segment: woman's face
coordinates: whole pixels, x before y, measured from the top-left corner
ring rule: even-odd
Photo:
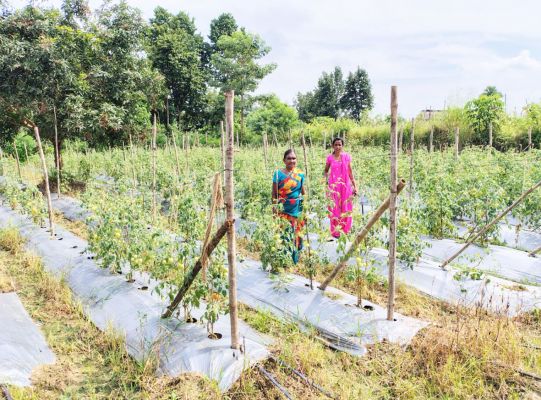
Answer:
[[[340,153],[343,147],[343,144],[341,140],[338,140],[334,142],[333,147],[335,153]]]
[[[295,153],[294,152],[291,152],[285,157],[284,161],[286,168],[286,169],[291,170],[295,168],[297,163],[297,158]]]

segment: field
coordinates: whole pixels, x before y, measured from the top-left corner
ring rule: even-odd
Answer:
[[[490,304],[441,298],[416,289],[403,278],[397,287],[396,312],[430,323],[405,347],[383,341],[369,346],[363,358],[330,349],[315,328],[308,330],[261,309],[241,306],[240,316],[252,329],[275,339],[268,349],[277,361],[267,360],[261,364],[280,381],[295,398],[325,398],[324,394],[305,385],[278,361],[294,367],[339,398],[534,398],[540,391],[537,377],[541,372],[539,297],[534,305],[518,310],[503,307],[495,311]],[[177,148],[168,142],[156,153],[156,175],[153,179],[153,155],[146,147],[136,146],[100,151],[70,147],[63,154],[62,194],[82,200],[82,207],[90,213],[85,224],[56,215],[56,223],[88,241],[88,250],[102,267],[138,286],[145,275],[151,291],[170,301],[200,255],[200,242],[205,238],[215,174],[221,179],[223,171],[221,149],[204,146]],[[59,366],[47,367],[35,377],[33,389],[13,389],[14,398],[54,398],[71,393],[86,398],[214,398],[220,394],[214,382],[185,374],[178,378],[154,378],[152,360],[140,361],[128,357],[122,347],[122,332],[109,332],[104,337],[86,320],[63,282],[45,277],[39,261],[26,253],[15,231],[2,230],[1,279],[24,293],[24,300],[32,316],[42,322],[45,334],[72,374],[50,381]],[[481,148],[465,148],[456,159],[452,151],[428,153],[425,149],[415,149],[413,156],[401,151],[399,159],[399,175],[409,182],[399,200],[397,252],[401,270],[415,271],[426,256],[427,240],[452,240],[459,243],[495,217],[526,190],[541,179],[541,151],[502,153]],[[270,178],[272,171],[280,166],[284,147],[243,147],[235,151],[235,206],[238,222],[238,260],[260,260],[262,267],[272,271],[277,291],[288,285],[290,272],[322,282],[333,266],[333,255],[324,253],[325,246],[304,250],[299,265],[293,266],[283,249],[282,237],[276,234],[279,222],[271,215]],[[347,149],[353,156],[353,170],[362,191],[354,208],[354,233],[332,244],[338,257],[372,212],[388,194],[389,156],[384,147],[356,147]],[[384,216],[365,239],[354,260],[333,284],[363,301],[386,306],[387,281],[373,256],[374,249],[385,248],[388,219]],[[211,260],[205,280],[198,278],[182,304],[180,315],[183,320],[190,319],[194,309],[204,308],[201,318],[210,335],[220,320],[227,320],[227,266],[225,245],[219,245]],[[42,183],[36,155],[21,166],[22,180],[30,186],[21,191],[14,159],[2,159],[4,203],[38,223],[45,223],[46,207],[42,194],[35,186]],[[308,172],[308,191],[304,204],[307,233],[318,238],[328,238],[323,170],[326,151],[322,146],[306,147],[306,162],[302,146],[294,143],[300,167]],[[497,224],[475,244],[488,255],[495,244],[526,254],[519,241],[504,243],[501,232],[512,229],[517,233],[539,234],[541,223],[541,191],[535,191],[514,209],[506,224]],[[518,293],[539,290],[541,273],[525,279],[482,267],[482,256],[461,258],[450,272],[467,299],[470,283],[501,281]],[[257,368],[251,368],[224,394],[224,398],[275,398],[281,395]],[[71,325],[57,326],[61,317],[82,325],[94,351],[83,355],[79,339],[70,339]],[[223,212],[219,209],[215,218],[219,221]]]

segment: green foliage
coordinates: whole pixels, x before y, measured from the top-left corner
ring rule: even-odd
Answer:
[[[272,63],[261,65],[256,62],[269,53],[270,49],[259,36],[247,32],[243,30],[233,32],[231,35],[222,35],[218,40],[216,45],[217,51],[211,55],[211,62],[215,72],[213,84],[223,91],[234,90],[237,95],[243,95],[256,89],[259,81],[275,69],[276,65]]]
[[[349,73],[345,83],[344,92],[340,100],[340,108],[350,117],[357,120],[361,119],[362,114],[371,110],[373,106],[373,99],[370,81],[367,72],[359,67],[354,73]]]
[[[474,136],[472,140],[477,143],[484,144],[488,144],[488,139],[489,125],[492,124],[494,130],[497,130],[499,126],[499,122],[504,113],[504,104],[501,96],[494,88],[488,87],[486,93],[492,93],[490,94],[486,94],[484,93],[476,99],[470,101],[466,104],[465,109],[469,122],[473,130]]]
[[[281,140],[287,139],[286,133],[290,130],[298,123],[298,119],[296,110],[279,100],[277,96],[273,95],[265,99],[256,110],[249,114],[247,121],[247,125],[249,129],[260,137],[266,132],[269,136],[274,134]]]
[[[14,138],[12,142],[8,142],[3,146],[5,151],[15,157],[15,148],[16,146],[18,158],[21,163],[27,161],[26,154],[30,157],[37,153],[37,145],[35,140],[33,136],[29,135],[26,130],[20,129]]]

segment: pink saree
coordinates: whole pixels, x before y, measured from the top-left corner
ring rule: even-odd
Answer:
[[[349,168],[351,160],[351,156],[347,153],[341,153],[340,160],[336,160],[332,153],[328,156],[326,162],[329,166],[328,193],[328,197],[332,200],[333,204],[328,207],[330,214],[330,229],[333,237],[338,238],[342,232],[347,234],[350,231],[352,223],[353,197],[353,190],[349,175]]]

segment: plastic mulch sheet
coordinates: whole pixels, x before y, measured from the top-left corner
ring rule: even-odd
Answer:
[[[127,349],[130,355],[139,360],[144,360],[154,354],[159,358],[159,374],[174,376],[189,372],[199,373],[217,381],[220,388],[225,391],[238,379],[245,368],[266,358],[269,354],[266,346],[270,340],[259,335],[245,324],[239,321],[240,340],[245,344],[245,352],[241,353],[230,348],[230,325],[228,316],[219,319],[215,326],[215,331],[223,335],[221,340],[208,339],[206,329],[200,324],[186,323],[177,319],[162,320],[161,315],[168,304],[153,292],[138,290],[136,285],[126,282],[124,277],[112,274],[96,265],[95,261],[80,253],[87,248],[87,242],[57,226],[57,236],[53,240],[46,230],[35,225],[26,218],[5,207],[0,207],[0,227],[14,226],[19,229],[22,235],[27,241],[27,248],[37,253],[42,259],[47,270],[57,276],[62,276],[83,305],[85,312],[96,326],[103,331],[111,327],[124,335]],[[203,307],[193,311],[193,316],[199,320],[204,311]]]
[[[38,366],[55,363],[55,357],[49,348],[43,335],[37,326],[30,317],[21,302],[16,293],[0,293],[0,384],[7,384],[19,386],[29,386],[31,382],[30,378],[33,370]]]
[[[329,287],[326,293],[332,293],[332,299],[318,289],[312,290],[308,287],[308,279],[291,274],[283,287],[277,285],[262,268],[260,261],[248,259],[238,263],[238,300],[255,309],[268,311],[281,318],[295,322],[305,329],[315,329],[318,333],[330,346],[354,355],[363,355],[366,351],[366,345],[385,340],[403,345],[407,345],[419,330],[428,325],[426,322],[395,314],[396,321],[386,321],[386,309],[366,301],[366,305],[373,310],[355,307],[356,298],[344,292]],[[71,211],[80,204],[75,202],[67,208]],[[63,204],[58,204],[59,210],[63,212]],[[154,286],[150,280],[149,287]]]

